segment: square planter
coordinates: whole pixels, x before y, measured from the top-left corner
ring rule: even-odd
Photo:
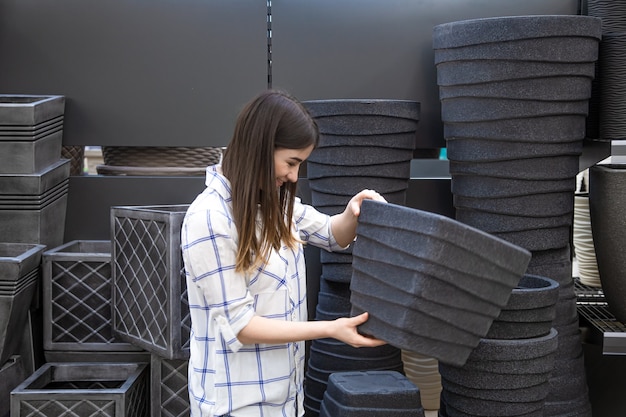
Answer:
[[[171,360],[165,359],[153,354],[151,358],[151,391],[150,395],[151,403],[151,417],[188,417],[190,413],[190,406],[188,388],[188,360]]]
[[[56,417],[64,415],[114,417],[148,417],[148,365],[140,363],[84,363],[46,363],[11,392],[11,417]]]
[[[32,126],[49,120],[64,114],[65,106],[65,97],[60,95],[16,95],[0,95],[0,125],[19,126]]]
[[[0,221],[0,235],[5,242],[28,243],[39,243],[53,248],[62,244],[64,234],[68,194],[70,161],[66,159],[59,159],[58,162],[35,174],[0,174]]]
[[[135,346],[115,338],[112,331],[111,302],[112,281],[111,274],[111,240],[74,240],[43,253],[42,267],[43,281],[44,349],[49,350],[82,351],[126,351],[139,350]]]
[[[61,158],[63,132],[61,127],[43,134],[31,137],[25,136],[3,136],[0,133],[0,173],[4,174],[7,173],[28,174],[38,172],[52,165]]]
[[[191,322],[187,298],[185,277],[180,244],[180,233],[182,224],[188,205],[171,205],[167,206],[121,206],[111,208],[113,299],[113,327],[115,335],[128,342],[167,359],[187,359],[189,355],[189,338]]]

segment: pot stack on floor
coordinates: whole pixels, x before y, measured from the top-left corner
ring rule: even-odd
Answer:
[[[586,417],[592,415],[586,383],[573,279],[570,247],[576,178],[586,130],[586,123],[601,34],[601,20],[594,17],[574,15],[570,16],[518,16],[469,20],[442,24],[434,28],[433,43],[444,126],[444,135],[447,143],[456,219],[519,245],[533,252],[527,273],[550,278],[560,283],[554,326],[558,333],[558,347],[548,395],[545,401],[544,416]]]

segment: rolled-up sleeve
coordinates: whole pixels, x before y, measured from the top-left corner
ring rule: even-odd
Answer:
[[[332,233],[331,223],[329,215],[320,212],[310,205],[303,204],[297,197],[294,206],[294,214],[293,218],[299,234],[300,239],[312,245],[328,251],[337,251],[345,249],[349,247],[349,245],[345,247],[340,246],[336,241]]]
[[[232,352],[238,351],[242,345],[236,336],[250,321],[254,314],[254,300],[249,291],[245,274],[235,272],[235,265],[237,249],[237,233],[234,223],[220,210],[204,210],[196,212],[188,213],[182,228],[181,241],[188,285],[194,285],[199,291],[189,290],[189,305],[192,317],[199,324],[206,319],[205,325],[194,326],[196,332],[207,331],[207,334],[195,334],[194,337],[205,338],[217,337],[213,334],[209,334],[208,329],[216,325],[223,340]]]

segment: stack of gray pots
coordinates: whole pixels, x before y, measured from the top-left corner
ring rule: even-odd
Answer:
[[[69,160],[61,158],[65,98],[60,96],[0,95],[0,235],[3,242],[44,244],[49,247],[54,247],[63,243],[70,164]]]
[[[304,104],[320,128],[320,143],[308,159],[307,171],[312,203],[319,210],[330,215],[342,212],[351,198],[363,189],[375,189],[389,201],[404,205],[410,176],[410,166],[416,142],[416,133],[420,112],[420,103],[407,100],[364,99],[306,100]],[[357,349],[333,340],[324,339],[311,342],[310,352],[305,385],[305,411],[309,417],[317,417],[330,374],[334,372],[364,370],[391,370],[402,371],[401,350],[390,345],[369,349]],[[352,273],[352,248],[343,251],[330,253],[323,251],[320,256],[321,269],[320,290],[315,319],[328,320],[349,316],[351,311],[349,286]]]
[[[572,274],[570,247],[576,174],[586,130],[586,119],[601,35],[601,20],[593,17],[571,15],[567,16],[517,16],[469,20],[438,25],[434,28],[433,39],[444,126],[457,220],[477,227],[524,247],[533,252],[527,273],[553,278],[561,285],[554,326],[559,334],[557,357],[545,406],[545,416],[589,416],[591,411],[586,388]]]
[[[486,336],[472,352],[466,363],[462,367],[439,363],[443,389],[441,398],[440,417],[489,415],[506,416],[531,415],[542,416],[546,398],[550,391],[550,380],[552,376],[558,343],[558,335],[553,325],[558,297],[558,283],[549,278],[525,274],[512,292],[507,304],[495,320]]]

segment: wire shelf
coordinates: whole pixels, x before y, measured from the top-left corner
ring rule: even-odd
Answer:
[[[582,323],[588,325],[592,332],[592,337],[598,341],[602,346],[603,355],[626,355],[626,325],[616,319],[609,310],[602,289],[585,285],[575,278],[575,289],[577,297],[577,308]]]

